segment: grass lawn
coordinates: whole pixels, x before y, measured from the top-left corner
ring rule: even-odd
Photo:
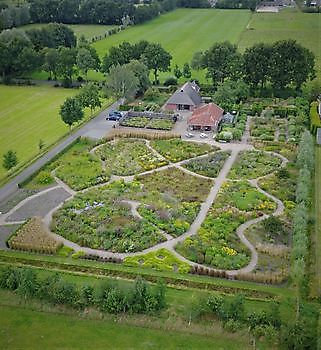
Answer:
[[[27,304],[25,309],[18,306],[18,298],[11,293],[1,292],[1,300],[0,330],[2,334],[0,341],[0,348],[5,349],[86,349],[102,349],[106,348],[119,349],[228,349],[249,349],[250,347],[245,337],[241,339],[228,334],[199,335],[139,327],[143,323],[143,319],[137,321],[137,325],[130,325],[118,322],[116,317],[109,317],[105,320],[89,319],[82,319],[78,317],[64,314],[34,311]]]
[[[315,14],[303,13],[296,9],[284,9],[277,13],[254,13],[249,25],[249,29],[242,32],[240,40],[238,44],[242,51],[247,47],[251,46],[255,43],[260,42],[266,42],[271,43],[279,40],[290,39],[294,39],[304,46],[311,50],[315,54],[317,66],[320,74],[321,62],[321,47],[320,43],[321,27],[321,18],[320,14]]]
[[[134,26],[120,33],[99,41],[93,44],[102,58],[105,55],[110,47],[117,45],[124,41],[133,43],[142,40],[146,40],[159,43],[172,54],[173,58],[172,63],[172,67],[177,63],[180,67],[186,62],[190,62],[192,57],[195,52],[207,49],[216,42],[228,40],[236,44],[240,37],[251,17],[250,11],[242,10],[226,10],[204,9],[178,9],[161,16],[156,19],[141,25]],[[171,75],[167,73],[162,76]]]
[[[82,35],[84,35],[86,39],[90,39],[96,36],[102,35],[102,37],[105,33],[105,32],[115,27],[116,26],[108,25],[90,25],[72,24],[68,24],[67,26],[72,29],[77,37],[78,38]],[[27,30],[35,28],[40,28],[46,26],[46,24],[30,24],[19,27],[19,29]]]
[[[2,155],[10,149],[16,151],[19,163],[18,166],[30,160],[39,153],[38,143],[41,138],[44,142],[46,147],[51,145],[68,132],[68,128],[61,120],[59,113],[60,106],[68,96],[78,94],[77,90],[48,87],[49,86],[8,86],[0,85],[0,156],[2,162]],[[6,175],[5,169],[1,166],[0,169],[0,182]]]

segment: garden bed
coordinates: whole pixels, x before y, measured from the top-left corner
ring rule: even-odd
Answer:
[[[216,268],[223,269],[238,269],[247,265],[250,260],[250,254],[246,247],[242,245],[236,233],[236,229],[243,223],[265,213],[272,213],[275,209],[275,203],[271,201],[265,196],[252,187],[246,182],[230,182],[225,183],[222,187],[213,206],[208,213],[201,227],[196,235],[188,238],[183,242],[178,244],[176,248],[178,252],[189,260]]]
[[[176,162],[187,159],[191,158],[211,152],[219,149],[214,147],[207,144],[203,144],[199,143],[183,141],[180,139],[171,139],[169,140],[153,140],[150,145],[159,153],[170,161],[172,162]]]
[[[243,151],[239,153],[237,158],[229,174],[229,178],[234,179],[253,179],[264,176],[273,172],[279,168],[282,162],[280,158],[271,154],[265,152],[259,151]]]
[[[124,265],[128,266],[141,267],[151,268],[160,271],[170,271],[182,273],[186,273],[190,272],[190,265],[181,261],[172,254],[172,253],[165,249],[161,249],[154,252],[151,252],[143,255],[139,255],[131,257],[124,258]]]
[[[152,170],[165,165],[169,163],[148,148],[143,140],[125,139],[119,139],[112,142],[106,143],[98,148],[95,153],[104,161],[105,167],[108,174],[123,176],[138,174],[145,171]]]
[[[213,178],[217,177],[227,158],[229,157],[230,153],[229,151],[220,151],[207,156],[206,157],[192,160],[182,165],[187,169],[198,174]]]

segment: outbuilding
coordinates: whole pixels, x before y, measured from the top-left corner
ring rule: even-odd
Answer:
[[[213,131],[217,131],[218,126],[223,116],[224,110],[215,104],[213,103],[209,103],[198,108],[194,110],[192,116],[188,118],[187,124],[191,130]]]

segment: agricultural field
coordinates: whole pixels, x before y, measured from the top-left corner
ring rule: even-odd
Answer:
[[[19,166],[36,156],[39,152],[38,144],[40,139],[44,141],[46,147],[52,144],[68,132],[68,128],[62,121],[59,115],[59,109],[61,105],[67,97],[75,95],[78,91],[70,89],[63,89],[44,86],[39,87],[29,86],[8,86],[0,85],[0,151],[1,155],[11,149],[17,152]],[[5,169],[1,166],[0,169],[0,181],[4,179],[6,175]]]
[[[190,62],[194,53],[209,48],[213,43],[221,41],[228,40],[236,44],[249,21],[251,16],[250,11],[202,9],[177,9],[145,24],[139,25],[129,28],[122,32],[100,41],[93,44],[102,58],[111,47],[117,45],[124,41],[134,43],[143,40],[160,43],[164,48],[170,52],[173,57],[172,66],[176,64],[181,66],[186,62]],[[167,77],[170,73],[165,73],[160,76]]]
[[[254,13],[248,25],[248,28],[242,32],[238,42],[238,46],[242,51],[247,47],[251,46],[255,43],[262,42],[272,43],[279,40],[292,39],[297,40],[302,45],[313,51],[316,57],[317,68],[317,73],[320,78],[321,60],[321,48],[320,44],[321,26],[321,16],[318,14],[303,13],[296,9],[283,9],[278,13]]]

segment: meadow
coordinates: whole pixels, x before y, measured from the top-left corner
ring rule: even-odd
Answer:
[[[68,128],[62,121],[59,114],[59,109],[61,105],[67,97],[77,94],[78,90],[57,88],[46,86],[10,86],[0,85],[0,151],[1,163],[3,154],[11,149],[17,152],[18,162],[18,166],[34,158],[39,152],[39,141],[42,140],[47,148],[68,132]],[[6,175],[6,170],[0,165],[0,181],[4,179]]]
[[[164,48],[170,52],[173,57],[172,63],[172,67],[177,63],[180,67],[186,62],[190,62],[195,52],[204,50],[210,47],[215,42],[227,40],[235,44],[238,42],[240,35],[245,28],[251,17],[250,11],[242,10],[184,9],[178,9],[161,16],[154,20],[146,23],[129,28],[122,32],[105,39],[98,41],[93,44],[101,58],[107,53],[109,48],[125,41],[133,43],[143,40],[160,43]]]
[[[292,39],[297,40],[300,44],[314,52],[316,59],[317,67],[320,74],[321,64],[321,47],[320,43],[321,27],[321,14],[315,14],[303,13],[296,9],[284,9],[277,13],[254,13],[249,24],[247,29],[241,33],[240,39],[238,45],[241,51],[257,42],[261,42],[272,43],[278,40]]]

